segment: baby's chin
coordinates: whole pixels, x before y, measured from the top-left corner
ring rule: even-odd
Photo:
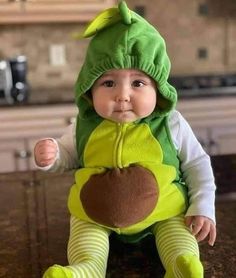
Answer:
[[[122,113],[116,114],[111,116],[110,119],[111,120],[118,123],[131,123],[139,119],[139,117],[138,117],[132,113],[130,112],[124,112],[126,113]]]
[[[119,124],[132,123],[140,119],[138,118],[128,119],[124,118],[126,119],[118,119],[110,118],[112,119],[108,119],[114,122]]]

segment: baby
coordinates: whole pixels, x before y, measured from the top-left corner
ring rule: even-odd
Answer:
[[[105,277],[109,248],[109,235],[114,232],[120,235],[121,240],[132,242],[136,241],[151,233],[155,236],[155,242],[162,262],[166,270],[165,278],[184,277],[203,278],[203,267],[199,258],[198,242],[207,238],[210,245],[214,244],[216,235],[214,203],[215,195],[214,179],[209,157],[202,148],[185,119],[174,109],[177,99],[176,89],[168,83],[170,64],[163,38],[156,29],[140,16],[128,9],[125,2],[121,1],[118,6],[104,11],[95,18],[85,31],[84,37],[94,36],[90,42],[85,60],[76,84],[76,103],[79,109],[76,123],[69,128],[67,133],[57,140],[50,138],[40,140],[35,147],[35,161],[39,168],[50,171],[63,171],[75,168],[75,182],[70,191],[68,205],[71,216],[68,249],[68,266],[53,265],[47,270],[43,277],[69,277],[73,278],[82,277],[94,278]]]

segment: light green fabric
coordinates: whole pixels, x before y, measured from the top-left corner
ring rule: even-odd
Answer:
[[[93,115],[95,113],[91,103],[84,94],[89,90],[97,78],[110,69],[124,69],[131,68],[141,70],[153,78],[156,82],[158,90],[162,98],[162,103],[161,108],[158,106],[153,114],[158,115],[167,113],[175,106],[177,99],[176,89],[167,82],[170,70],[170,61],[167,55],[165,41],[156,29],[143,18],[134,12],[128,9],[124,1],[121,1],[117,9],[112,8],[107,20],[107,24],[104,23],[104,13],[109,15],[109,11],[105,13],[105,11],[99,16],[90,24],[97,26],[97,32],[88,31],[94,35],[90,42],[85,60],[76,83],[76,102],[80,110],[80,117],[83,118]]]
[[[153,212],[142,221],[128,227],[120,228],[108,228],[118,233],[130,235],[130,234],[137,233],[150,226],[156,222],[185,212],[186,206],[184,195],[178,187],[179,176],[174,166],[163,163],[165,150],[165,146],[161,146],[158,140],[153,135],[149,125],[145,123],[128,123],[117,125],[116,123],[106,120],[104,120],[96,127],[90,135],[84,150],[84,167],[76,171],[75,177],[76,183],[71,190],[68,203],[71,214],[82,220],[94,223],[93,219],[89,218],[83,208],[82,202],[78,197],[84,185],[92,175],[105,173],[109,169],[116,167],[120,168],[129,167],[133,165],[139,165],[152,172],[158,182],[159,198]],[[166,118],[159,118],[159,124],[162,128],[158,130],[159,134],[157,137],[161,135],[167,139],[166,125],[160,123]],[[176,157],[175,151],[172,149],[173,162]],[[169,142],[165,141],[168,146]],[[169,148],[168,152],[172,152]]]
[[[55,265],[51,267],[47,269],[48,270],[44,273],[43,278],[73,278],[73,274],[68,268],[60,266],[61,265]]]

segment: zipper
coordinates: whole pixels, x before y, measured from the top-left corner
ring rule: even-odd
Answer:
[[[122,159],[123,142],[124,138],[126,132],[127,124],[123,124],[119,123],[117,125],[117,135],[116,139],[115,144],[113,155],[113,159],[114,167],[121,168],[123,168]]]

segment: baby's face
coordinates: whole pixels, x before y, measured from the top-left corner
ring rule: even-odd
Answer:
[[[147,75],[139,70],[129,69],[121,69],[117,70],[115,69],[107,72],[97,79],[92,88],[92,93],[93,103],[95,110],[101,117],[117,122],[124,123],[131,122],[146,117],[152,113],[156,105],[156,86],[154,81]]]

